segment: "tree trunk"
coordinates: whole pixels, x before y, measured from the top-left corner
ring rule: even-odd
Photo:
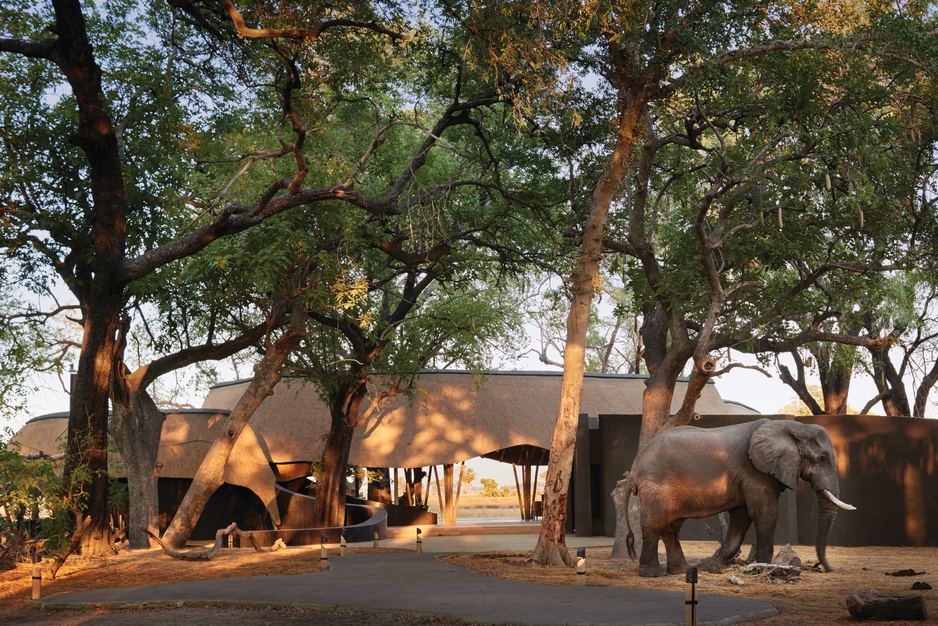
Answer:
[[[81,2],[54,0],[56,23],[50,30],[57,35],[52,59],[66,76],[78,108],[78,128],[72,140],[86,154],[93,203],[85,223],[91,243],[72,250],[72,254],[85,258],[75,273],[65,275],[83,308],[84,328],[75,387],[71,398],[66,461],[64,471],[66,492],[84,490],[88,497],[84,512],[92,519],[81,539],[81,549],[84,554],[106,554],[113,551],[108,516],[107,433],[109,388],[114,360],[115,338],[123,305],[123,278],[120,273],[125,257],[127,207],[117,137],[104,102],[100,67],[96,62],[88,36]],[[80,485],[72,482],[78,467],[89,473]]]
[[[658,375],[652,375],[646,381],[646,388],[643,393],[641,431],[638,448],[640,451],[657,434],[670,427],[671,415],[670,411],[674,393],[674,385],[669,377]]]
[[[617,142],[603,175],[593,191],[582,240],[578,264],[571,277],[570,284],[572,301],[567,319],[567,330],[564,357],[564,368],[558,417],[552,439],[545,489],[542,523],[538,541],[533,554],[533,562],[543,565],[573,565],[565,544],[565,534],[567,502],[585,366],[585,348],[592,300],[594,295],[609,207],[625,175],[632,146],[637,136],[638,123],[644,104],[636,99],[629,103],[620,115]]]
[[[82,512],[91,519],[80,542],[81,553],[88,555],[103,555],[113,553],[109,520],[109,478],[107,474],[107,440],[109,387],[121,301],[120,295],[110,294],[107,298],[95,299],[85,306],[86,314],[82,348],[70,402],[66,460],[63,472],[66,494],[87,493],[87,502]]]
[[[881,400],[884,411],[887,416],[909,416],[911,412],[903,381],[901,377],[889,359],[889,342],[884,341],[881,345],[870,349],[874,383],[881,395],[888,390]]]
[[[345,525],[346,477],[351,444],[355,427],[365,395],[364,381],[360,381],[353,390],[344,387],[330,398],[331,425],[322,455],[317,482],[315,502],[312,517],[313,527],[320,528],[340,527]]]
[[[114,411],[110,428],[111,434],[120,453],[127,477],[129,502],[128,535],[131,549],[145,549],[151,547],[150,535],[159,535],[158,494],[158,477],[159,471],[158,458],[160,438],[165,415],[159,410],[145,389],[128,389],[130,395],[118,400],[115,396]]]
[[[281,367],[290,354],[306,336],[306,310],[302,298],[297,298],[292,302],[290,326],[268,351],[263,358],[254,368],[254,378],[237,403],[203,460],[176,514],[163,536],[164,543],[175,549],[183,547],[191,534],[212,494],[223,484],[224,469],[229,455],[238,437],[257,408],[270,395],[282,377]]]
[[[815,356],[817,360],[824,404],[824,413],[833,415],[846,414],[848,409],[847,402],[852,376],[856,347],[836,344],[821,344],[815,351]]]
[[[922,379],[916,392],[914,402],[912,417],[925,418],[925,411],[928,404],[928,398],[932,389],[938,382],[938,360],[933,362],[931,367]]]

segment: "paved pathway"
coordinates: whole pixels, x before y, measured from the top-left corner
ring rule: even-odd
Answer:
[[[50,608],[108,607],[113,608],[146,605],[202,605],[208,603],[228,603],[246,606],[290,606],[320,608],[342,608],[444,616],[495,624],[685,624],[684,592],[609,587],[549,586],[501,580],[477,574],[460,567],[439,561],[429,550],[423,553],[361,554],[329,558],[330,571],[294,576],[267,576],[88,591],[50,596],[36,602]],[[777,614],[769,604],[745,598],[702,594],[699,598],[699,624],[733,624]]]

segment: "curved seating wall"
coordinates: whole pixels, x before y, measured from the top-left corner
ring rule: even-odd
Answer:
[[[339,543],[343,534],[347,542],[353,543],[373,541],[376,531],[379,539],[387,539],[388,512],[383,508],[369,504],[346,503],[346,525],[342,527],[318,528],[311,527],[311,518],[315,498],[277,485],[277,500],[281,513],[282,523],[280,529],[274,530],[253,531],[253,535],[261,546],[271,546],[280,538],[288,545],[312,545],[321,543],[323,535],[328,543]]]

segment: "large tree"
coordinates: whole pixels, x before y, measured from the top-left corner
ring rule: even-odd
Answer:
[[[214,99],[208,89],[219,81],[254,94],[284,75],[278,40],[300,49],[313,49],[334,33],[348,32],[337,45],[321,46],[342,62],[319,64],[322,75],[357,64],[344,63],[351,56],[362,60],[380,58],[368,52],[399,36],[378,22],[370,4],[356,4],[314,14],[302,29],[280,29],[284,7],[247,18],[265,22],[262,29],[251,29],[230,1],[215,5],[180,2],[174,10],[158,4],[145,9],[132,5],[83,6],[76,0],[56,0],[49,6],[18,3],[4,5],[0,44],[4,97],[4,251],[27,268],[51,269],[77,299],[83,334],[70,410],[66,482],[79,464],[87,468],[89,501],[82,515],[88,522],[82,545],[87,553],[111,550],[107,514],[107,439],[108,403],[128,287],[163,265],[197,253],[216,239],[243,231],[295,206],[336,199],[354,203],[362,201],[348,181],[338,177],[322,188],[303,187],[307,167],[302,150],[307,129],[295,123],[275,150],[265,150],[258,157],[290,156],[293,172],[283,170],[259,187],[238,189],[241,202],[227,202],[230,186],[214,197],[202,190],[205,202],[187,196],[175,175],[189,168],[199,137],[210,137],[209,119],[242,104],[241,98]],[[273,42],[252,54],[243,54],[235,36]],[[198,51],[191,38],[193,32],[212,35],[207,54]]]
[[[599,172],[589,188],[579,230],[580,257],[567,286],[571,293],[560,407],[547,480],[545,510],[535,560],[541,563],[570,562],[564,543],[566,501],[584,365],[589,316],[604,244],[634,259],[634,292],[642,298],[644,358],[651,375],[645,397],[642,442],[661,430],[693,418],[693,407],[705,382],[717,371],[711,352],[744,341],[829,272],[882,266],[876,259],[825,257],[824,240],[847,232],[849,249],[858,256],[873,210],[853,199],[853,155],[849,143],[811,162],[824,135],[832,143],[842,129],[848,142],[862,142],[863,124],[893,105],[909,104],[922,44],[935,45],[918,7],[897,12],[870,4],[849,24],[828,19],[822,8],[746,2],[634,3],[627,5],[544,3],[522,9],[450,2],[445,6],[477,36],[479,54],[511,76],[520,92],[538,85],[527,78],[546,65],[558,73],[597,77],[608,98],[608,134],[594,142],[590,155],[602,154]],[[841,207],[834,215],[810,198],[810,180],[823,179],[825,169],[842,186]],[[689,391],[675,419],[670,410],[675,381],[691,361]],[[786,265],[783,258],[806,233],[811,234],[803,259]],[[759,295],[760,311],[747,310],[752,288],[764,283],[773,288]],[[607,215],[618,201],[623,209],[616,230],[607,231]],[[890,241],[891,223],[884,213],[877,241]],[[828,221],[811,233],[812,206]],[[890,102],[885,87],[889,80],[903,96]],[[740,242],[739,254],[729,254],[729,242]],[[849,122],[854,106],[859,114],[856,123]],[[868,95],[876,104],[862,105]],[[827,115],[838,121],[831,129]]]

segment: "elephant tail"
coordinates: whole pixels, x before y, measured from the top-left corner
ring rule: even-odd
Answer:
[[[626,547],[628,554],[631,559],[636,559],[635,540],[634,533],[631,527],[629,511],[629,502],[633,493],[637,494],[637,488],[630,474],[625,496],[624,503],[625,514],[627,530],[626,541]]]

